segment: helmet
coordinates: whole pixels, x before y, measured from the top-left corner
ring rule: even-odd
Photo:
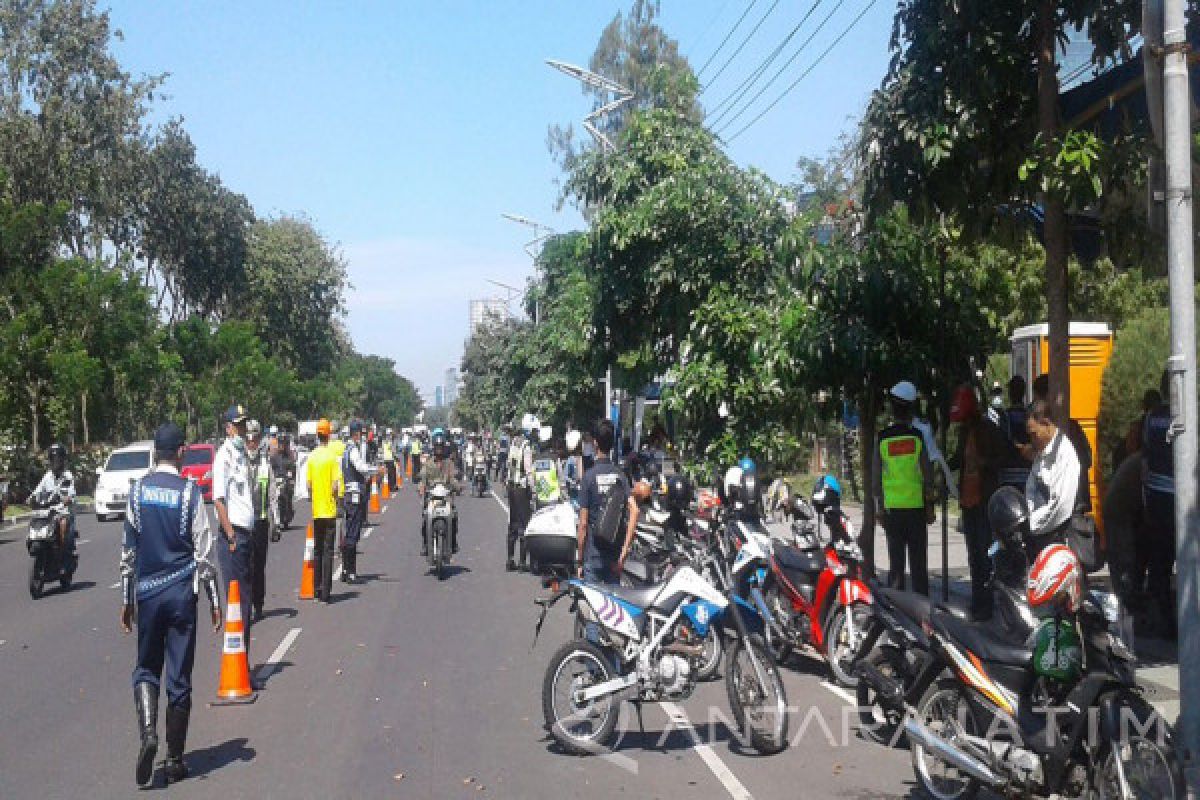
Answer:
[[[720,507],[721,503],[719,496],[710,490],[702,489],[699,493],[697,499],[697,516],[702,519],[711,519],[716,509]]]
[[[955,422],[963,422],[975,416],[978,406],[974,391],[968,385],[960,385],[955,391],[950,411],[950,421]]]
[[[262,427],[259,421],[255,419],[250,419],[246,425],[247,437],[256,437],[261,435],[262,431]]]
[[[756,473],[752,471],[743,471],[740,484],[741,495],[740,500],[746,504],[753,504],[758,502],[760,495],[760,489],[758,479]]]
[[[331,433],[332,428],[329,419],[322,418],[317,422],[317,426],[316,428],[318,435],[329,436]]]
[[[363,423],[359,420],[352,420],[349,425],[349,432],[352,434],[357,433],[361,433],[364,428]]]
[[[1079,609],[1083,596],[1083,572],[1078,558],[1068,546],[1054,543],[1042,550],[1030,569],[1027,585],[1027,598],[1032,609],[1036,614],[1074,613]]]
[[[820,511],[840,505],[841,485],[833,475],[827,474],[817,479],[814,485],[812,496],[813,505]]]
[[[568,431],[565,437],[565,445],[568,453],[574,453],[579,447],[582,440],[582,434],[576,430]]]
[[[740,489],[743,472],[741,468],[735,466],[727,470],[721,483],[721,487],[723,491],[723,499],[732,500],[736,498],[737,493]]]
[[[1006,486],[999,489],[994,493],[988,503],[987,509],[988,521],[995,537],[1018,535],[1024,531],[1029,519],[1028,505],[1024,494],[1014,487]]]
[[[65,467],[67,455],[65,447],[59,443],[53,443],[48,449],[47,454],[52,470],[59,471]]]
[[[889,391],[889,395],[897,400],[910,404],[914,404],[917,399],[917,391],[915,386],[908,380],[897,382]]]
[[[1066,620],[1056,619],[1046,619],[1034,633],[1033,664],[1035,671],[1039,676],[1063,683],[1074,683],[1082,673],[1083,652],[1080,638],[1075,626]]]
[[[672,510],[683,511],[690,505],[693,495],[692,483],[684,475],[676,474],[667,479],[667,489],[666,494],[667,506]]]
[[[272,436],[277,436],[279,433],[279,429],[277,425],[272,425],[269,429],[269,434]]]
[[[440,428],[435,430],[433,434],[431,447],[435,457],[445,457],[448,452],[448,441],[444,432]]]
[[[549,442],[553,435],[553,430],[552,426],[540,426],[538,432],[538,439],[541,444],[545,444]]]
[[[524,433],[528,434],[536,429],[541,427],[539,419],[534,414],[526,413],[521,418],[519,427]]]
[[[748,457],[742,457],[740,460],[738,465],[744,473],[756,473],[756,466],[754,461]]]

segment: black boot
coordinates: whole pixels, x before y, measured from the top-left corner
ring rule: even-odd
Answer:
[[[518,571],[523,572],[528,572],[529,570],[527,553],[523,535],[522,536],[519,541],[519,562]]]
[[[357,569],[357,555],[356,548],[350,547],[343,550],[343,581],[349,584],[355,584],[358,582]]]
[[[159,745],[156,730],[158,691],[154,685],[143,681],[135,686],[135,702],[139,724],[140,744],[136,766],[135,777],[137,784],[142,787],[148,787],[153,780],[154,760]]]
[[[182,780],[188,776],[188,771],[183,761],[183,756],[190,714],[190,707],[186,708],[168,705],[166,712],[166,729],[167,757],[164,763],[164,775],[168,783],[174,783]]]

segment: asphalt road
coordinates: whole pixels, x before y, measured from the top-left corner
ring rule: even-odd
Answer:
[[[218,680],[220,638],[205,627],[198,636],[192,721],[186,758],[193,777],[168,789],[175,798],[554,798],[623,796],[645,798],[875,798],[908,796],[914,786],[907,752],[877,746],[858,736],[849,702],[826,685],[821,664],[801,661],[785,672],[793,746],[780,755],[764,758],[742,748],[722,721],[730,718],[723,680],[703,685],[683,704],[646,708],[643,733],[629,705],[622,719],[623,734],[614,756],[579,758],[560,753],[543,731],[539,690],[552,651],[571,634],[565,605],[552,610],[535,650],[531,646],[539,584],[532,578],[503,571],[505,511],[494,498],[459,498],[461,552],[454,575],[441,582],[428,574],[419,553],[419,510],[413,491],[408,487],[390,501],[360,548],[361,585],[335,584],[335,602],[327,606],[297,600],[306,517],[272,547],[268,565],[267,619],[253,627],[249,657],[266,683],[254,705],[210,708]],[[21,527],[0,532],[0,798],[126,798],[140,795],[132,779],[137,736],[130,681],[136,642],[119,631],[117,576],[120,522],[97,523],[90,515],[79,520],[81,563],[74,588],[31,601],[26,588],[27,561]]]

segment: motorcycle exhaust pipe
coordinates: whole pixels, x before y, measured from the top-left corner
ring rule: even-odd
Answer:
[[[885,675],[874,665],[861,660],[855,667],[855,675],[876,694],[876,701],[888,709],[903,709],[905,698],[905,690],[902,683]]]
[[[987,765],[935,734],[922,724],[910,716],[905,720],[904,729],[910,743],[918,743],[940,759],[962,771],[992,788],[1000,787],[1006,782],[994,773]]]
[[[691,645],[681,642],[671,642],[663,647],[664,652],[689,657],[699,658],[703,656],[703,646],[699,645]]]

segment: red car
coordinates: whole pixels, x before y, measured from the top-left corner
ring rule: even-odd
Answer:
[[[202,490],[202,495],[205,502],[212,502],[212,469],[215,458],[215,446],[210,444],[192,444],[186,448],[182,464],[181,475],[186,478],[191,478],[195,480]]]

